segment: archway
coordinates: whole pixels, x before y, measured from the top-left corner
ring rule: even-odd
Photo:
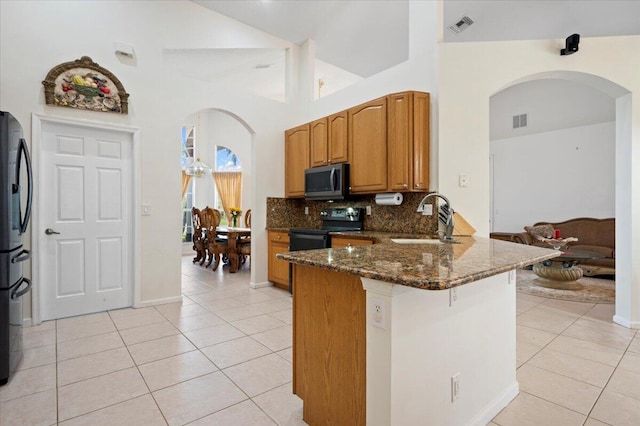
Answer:
[[[186,164],[198,159],[213,172],[220,171],[230,171],[228,163],[229,158],[220,158],[222,153],[227,154],[232,153],[235,160],[234,171],[242,183],[241,195],[233,206],[245,211],[252,208],[255,203],[254,184],[253,178],[255,169],[253,148],[255,132],[247,122],[231,111],[219,108],[205,108],[188,115],[183,122],[183,126],[192,129],[193,140],[190,146],[191,157],[185,161],[183,148],[183,171]],[[224,213],[214,178],[210,172],[198,177],[194,176],[189,183],[182,200],[183,206],[183,229],[188,228],[184,221],[191,221],[190,204],[185,208],[185,200],[191,197],[193,206],[201,209],[207,206],[215,208]],[[191,240],[183,241],[183,255],[195,254],[192,248]],[[222,224],[227,224],[228,218],[223,214]]]
[[[633,280],[633,269],[631,251],[632,247],[631,234],[628,230],[632,227],[631,213],[632,188],[631,157],[632,148],[631,127],[632,120],[631,97],[631,92],[625,88],[605,78],[591,74],[573,71],[551,71],[524,76],[502,87],[491,96],[522,83],[546,79],[556,79],[576,82],[592,88],[605,94],[615,101],[615,190],[616,248],[616,314],[612,320],[626,327],[634,326],[630,320],[633,303],[633,296],[635,292]]]

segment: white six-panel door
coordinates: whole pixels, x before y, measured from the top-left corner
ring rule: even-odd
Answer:
[[[131,133],[57,123],[44,122],[42,127],[41,148],[41,178],[39,222],[38,234],[40,263],[41,319],[46,320],[102,311],[131,305],[133,280],[132,261],[132,161],[133,143]]]

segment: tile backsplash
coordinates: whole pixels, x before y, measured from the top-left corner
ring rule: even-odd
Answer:
[[[371,206],[372,215],[365,216],[364,229],[370,231],[378,231],[406,233],[434,234],[437,229],[436,215],[426,216],[416,212],[418,204],[427,193],[403,193],[403,203],[398,206],[376,205],[374,194],[369,195],[353,196],[348,200],[334,203],[315,201],[307,201],[303,199],[267,198],[267,216],[266,224],[268,229],[281,228],[321,228],[322,224],[319,213],[321,209],[329,207],[362,207]],[[305,207],[309,208],[309,214],[305,216]],[[434,200],[429,200],[432,204]]]

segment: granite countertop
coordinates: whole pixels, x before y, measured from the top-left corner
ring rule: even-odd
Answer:
[[[559,256],[559,251],[481,237],[454,237],[460,243],[428,244],[399,244],[392,242],[389,238],[402,238],[402,235],[382,232],[361,231],[353,232],[335,233],[349,236],[374,239],[378,244],[364,246],[298,251],[278,254],[277,258],[294,263],[361,276],[387,282],[429,290],[442,290],[462,285],[514,269],[519,268]],[[404,237],[416,238],[415,234]]]

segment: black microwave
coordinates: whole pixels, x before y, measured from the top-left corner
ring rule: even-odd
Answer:
[[[305,200],[343,200],[348,196],[349,180],[349,164],[345,163],[305,169]]]

